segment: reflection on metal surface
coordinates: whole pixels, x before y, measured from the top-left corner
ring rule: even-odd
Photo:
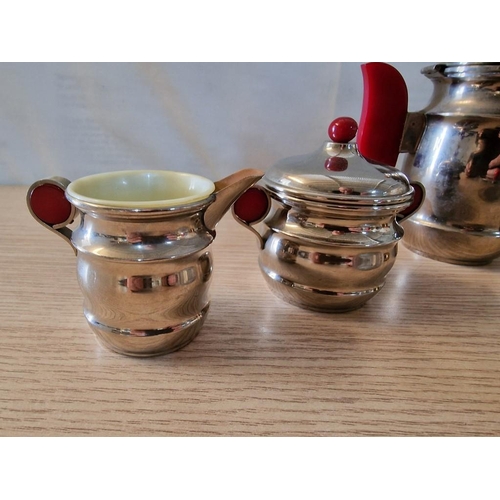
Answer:
[[[500,127],[493,129],[483,129],[479,130],[476,136],[476,148],[472,153],[465,167],[465,173],[467,177],[481,177],[488,180],[495,181],[499,178],[497,165],[500,158]]]
[[[189,267],[178,272],[159,277],[153,276],[133,276],[119,280],[119,284],[134,293],[140,293],[152,291],[157,287],[170,287],[187,285],[193,282],[196,278],[196,271],[194,267]]]

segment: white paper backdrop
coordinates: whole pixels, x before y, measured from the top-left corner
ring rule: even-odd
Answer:
[[[215,180],[241,168],[253,167],[265,170],[280,158],[312,151],[327,139],[326,130],[331,120],[338,116],[349,115],[359,121],[362,95],[362,77],[359,63],[326,63],[0,63],[0,184],[29,184],[41,178],[58,175],[73,179],[93,173],[114,170],[144,168],[186,171],[200,174]],[[414,111],[426,106],[433,86],[419,71],[432,62],[392,63],[405,77],[410,94],[409,110]]]

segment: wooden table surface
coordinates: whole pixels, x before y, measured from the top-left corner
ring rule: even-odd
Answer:
[[[220,223],[213,248],[214,268],[211,311],[199,336],[184,349],[166,356],[144,359],[125,357],[106,350],[96,342],[83,317],[81,296],[76,279],[76,259],[67,243],[32,220],[25,205],[26,186],[1,186],[0,197],[0,435],[5,436],[146,436],[322,436],[407,435],[500,436],[500,259],[488,267],[462,267],[433,261],[413,254],[400,244],[398,259],[381,292],[358,311],[341,314],[322,314],[302,310],[276,299],[266,287],[257,265],[257,244],[252,234],[236,223],[228,213]]]

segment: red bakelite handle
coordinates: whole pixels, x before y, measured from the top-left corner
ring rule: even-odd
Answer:
[[[357,140],[358,149],[362,156],[375,163],[391,166],[396,166],[407,113],[408,103],[408,92],[404,79],[397,69],[386,63],[373,62],[361,65],[364,85],[364,92],[362,110],[359,126]]]
[[[264,190],[257,186],[255,186],[250,188],[242,194],[234,204],[233,207],[233,214],[242,221],[248,224],[253,224],[263,219],[268,214],[270,207],[270,199]]]
[[[42,182],[31,191],[29,198],[29,203],[32,213],[41,221],[49,226],[53,226],[71,222],[69,219],[73,216],[73,207],[70,202],[66,199],[64,188],[50,181]]]

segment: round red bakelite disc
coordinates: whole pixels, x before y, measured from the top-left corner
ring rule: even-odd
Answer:
[[[329,157],[325,162],[325,168],[330,171],[337,171],[335,172],[345,171],[348,167],[348,161],[346,158],[340,157]]]
[[[60,187],[53,184],[47,183],[36,187],[31,194],[30,199],[30,205],[33,212],[40,220],[50,225],[61,224],[67,221],[70,216],[72,207],[69,201],[66,199],[64,190]]]
[[[339,117],[332,121],[328,129],[328,134],[333,142],[342,143],[346,143],[352,140],[356,135],[358,128],[356,121],[352,118],[348,117]]]
[[[244,221],[250,224],[263,218],[267,213],[269,206],[269,201],[267,196],[264,191],[259,188],[252,187],[240,196],[238,200],[234,203],[233,208],[235,215]]]

